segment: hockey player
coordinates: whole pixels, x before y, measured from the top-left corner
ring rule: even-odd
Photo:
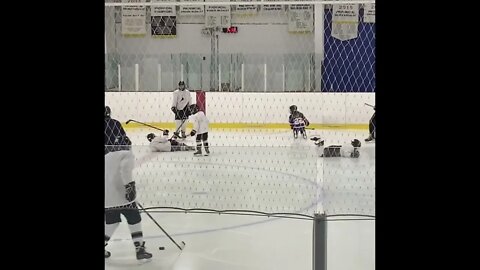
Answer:
[[[367,142],[371,142],[369,141],[375,140],[376,134],[376,126],[375,115],[375,111],[371,118],[369,122],[369,133],[370,133],[369,137],[364,140]],[[375,107],[372,108],[375,110]]]
[[[168,139],[169,133],[168,129],[163,131],[163,136],[157,136],[153,133],[148,134],[147,137],[148,141],[150,142],[149,146],[151,151],[154,152],[165,152],[184,151],[188,151],[195,150],[195,146],[189,146],[183,143],[180,143],[173,139]]]
[[[181,80],[178,84],[179,87],[173,93],[173,98],[172,105],[171,109],[175,115],[176,131],[174,134],[176,137],[180,137],[179,132],[179,128],[181,131],[181,137],[186,139],[186,131],[187,121],[190,114],[189,109],[189,105],[192,103],[191,98],[190,91],[185,88],[185,82]]]
[[[289,118],[289,122],[290,126],[293,131],[294,137],[295,139],[298,138],[298,133],[301,133],[304,139],[308,138],[307,137],[305,129],[305,127],[309,125],[309,122],[305,116],[301,112],[297,110],[297,106],[292,104],[289,108],[290,112]]]
[[[121,142],[119,141],[124,140],[128,139],[128,138],[124,130],[119,121],[111,118],[111,110],[109,106],[105,106],[105,113],[104,117],[105,125],[105,155],[110,152],[112,152],[124,149],[128,150],[130,147],[127,142],[123,141]]]
[[[311,138],[311,140],[315,141],[315,145],[317,145],[320,153],[320,157],[344,157],[357,158],[361,155],[358,149],[361,147],[361,142],[357,139],[353,139],[349,145],[332,145],[325,147],[324,145],[324,141],[317,137]]]
[[[208,156],[210,153],[209,149],[208,136],[208,131],[209,121],[204,112],[199,110],[197,104],[193,104],[189,107],[192,114],[193,128],[190,134],[192,137],[196,135],[196,144],[197,150],[194,154],[194,156],[202,156],[202,141],[205,151],[205,156]]]
[[[105,128],[104,132],[105,136],[105,246],[107,246],[109,240],[121,221],[121,214],[125,216],[128,224],[136,251],[136,257],[138,260],[151,258],[152,254],[146,251],[143,236],[140,213],[135,202],[136,194],[135,182],[132,178],[134,165],[134,156],[131,150],[131,142],[125,132],[119,121],[111,118],[111,110],[107,105],[105,108]],[[105,258],[109,258],[111,253],[105,249]]]

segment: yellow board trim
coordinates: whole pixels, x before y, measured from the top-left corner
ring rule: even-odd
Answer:
[[[146,36],[146,34],[122,34],[123,37],[130,38],[141,38]]]
[[[263,124],[259,123],[210,123],[209,126],[210,129],[290,129],[289,125],[284,123],[267,123]],[[331,129],[344,130],[348,129],[363,130],[365,129],[368,130],[368,124],[318,124],[312,123],[306,128],[323,129]],[[167,129],[172,130],[176,128],[175,123],[171,122],[167,123],[146,123],[161,129]],[[132,122],[128,124],[122,123],[123,127],[128,129],[133,128],[149,128],[149,127],[136,123]],[[192,123],[187,123],[187,128],[191,129],[193,127]]]

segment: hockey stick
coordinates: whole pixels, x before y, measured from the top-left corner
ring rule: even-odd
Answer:
[[[170,139],[172,139],[175,135],[175,133],[179,133],[178,132],[181,128],[188,118],[186,119],[182,119],[182,123],[181,124],[174,133]]]
[[[165,234],[180,250],[183,250],[185,246],[186,245],[184,241],[181,242],[182,246],[179,245],[158,223],[143,207],[138,201],[137,204],[149,217]]]
[[[376,107],[367,103],[364,103],[364,104],[373,108]]]
[[[315,130],[315,128],[304,127],[306,128],[303,129],[308,130]]]
[[[309,130],[315,130],[315,128],[308,127],[304,127],[304,129]]]
[[[139,123],[140,124],[156,129],[162,131],[164,131],[164,129],[161,129],[151,125],[141,122],[131,119],[130,119],[125,123],[128,124],[131,122]]]

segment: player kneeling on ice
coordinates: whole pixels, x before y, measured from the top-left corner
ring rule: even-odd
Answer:
[[[336,145],[324,146],[324,140],[314,136],[311,140],[315,141],[315,145],[319,146],[320,157],[344,157],[357,158],[361,155],[358,149],[361,147],[361,142],[357,139],[353,139],[349,145]]]
[[[110,117],[111,111],[107,105],[105,108],[105,124],[104,128],[105,142],[105,246],[107,246],[109,240],[121,221],[121,214],[127,220],[136,252],[136,257],[138,260],[151,258],[152,254],[146,251],[142,230],[141,217],[135,201],[136,195],[135,181],[133,179],[133,173],[135,158],[131,150],[131,142],[119,121]],[[105,249],[105,258],[111,257],[111,253]]]
[[[163,131],[163,136],[157,136],[153,133],[148,134],[147,137],[148,141],[150,142],[149,147],[152,152],[164,152],[185,151],[190,151],[195,150],[195,146],[189,146],[183,143],[177,142],[176,140],[168,138],[169,133],[168,129]]]
[[[297,106],[292,104],[289,108],[290,112],[289,118],[289,122],[290,126],[293,131],[294,139],[298,138],[298,133],[302,134],[303,138],[306,139],[307,137],[305,127],[309,125],[309,121],[306,118],[301,112],[297,110]]]
[[[208,140],[208,131],[209,121],[204,112],[199,110],[197,104],[190,105],[190,110],[193,124],[193,128],[189,135],[193,137],[196,135],[196,145],[197,151],[193,154],[196,156],[202,156],[202,142],[205,149],[205,156],[208,156],[210,154]]]

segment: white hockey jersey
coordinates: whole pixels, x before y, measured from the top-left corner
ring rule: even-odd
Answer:
[[[170,152],[171,150],[171,144],[169,140],[168,141],[168,136],[157,136],[150,142],[149,147],[152,152]]]
[[[320,156],[324,155],[325,153],[324,149],[327,147],[334,148],[339,148],[340,156],[343,157],[352,157],[352,153],[354,153],[354,149],[356,149],[350,144],[345,144],[343,145],[331,145],[324,147],[326,146],[318,146],[317,148],[317,152],[319,155]],[[357,150],[358,152],[358,147]]]
[[[111,152],[105,155],[105,208],[116,207],[132,203],[126,199],[126,190],[125,185],[133,181],[133,173],[135,158],[131,151],[117,151]]]
[[[189,90],[186,89],[182,91],[178,89],[173,92],[173,96],[172,107],[176,107],[178,111],[179,110],[184,110],[188,104],[189,105],[193,103],[191,103],[192,101],[191,96]]]
[[[198,111],[197,113],[191,116],[191,119],[193,123],[193,131],[194,129],[197,133],[198,134],[202,134],[208,132],[209,121],[204,112],[202,111]]]
[[[355,148],[350,144],[345,144],[347,145],[342,145],[341,150],[340,148],[341,156],[344,157],[352,157],[352,153],[353,153]],[[358,147],[357,150],[358,152]]]

